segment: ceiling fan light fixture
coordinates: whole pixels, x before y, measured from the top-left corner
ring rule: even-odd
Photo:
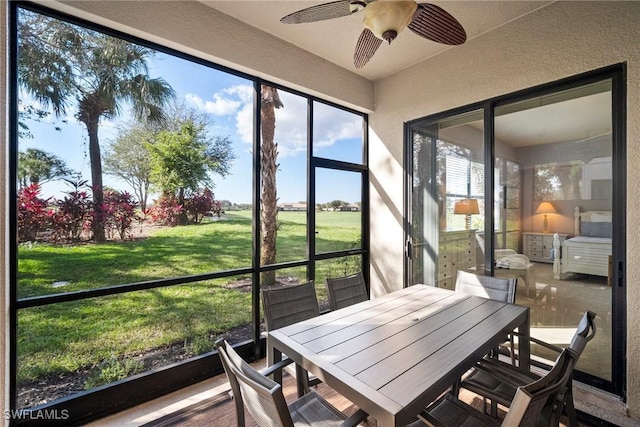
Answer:
[[[365,9],[364,26],[373,32],[376,37],[389,43],[395,39],[407,26],[412,20],[413,16],[417,9],[417,3],[412,1],[382,0],[378,0],[368,4]]]

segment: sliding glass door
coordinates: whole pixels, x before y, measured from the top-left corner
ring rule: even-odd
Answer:
[[[452,289],[458,269],[518,279],[516,303],[530,307],[532,336],[561,347],[567,347],[582,315],[587,309],[596,313],[597,334],[584,351],[577,366],[576,379],[621,395],[624,376],[624,314],[625,208],[624,131],[621,119],[623,89],[620,69],[608,69],[443,114],[409,122],[406,166],[411,175],[407,187],[407,284],[424,283]],[[534,345],[532,349],[534,363],[551,364],[556,355]]]
[[[522,165],[522,216],[522,251],[531,261],[529,280],[523,292],[519,292],[516,302],[531,307],[532,336],[563,347],[570,343],[575,327],[586,309],[597,313],[598,333],[579,360],[578,369],[591,376],[608,382],[612,380],[612,275],[610,266],[612,253],[612,179],[613,175],[612,146],[611,79],[606,79],[599,82],[499,106],[495,110],[495,139],[501,141]],[[542,360],[554,360],[554,354],[534,346],[533,353]]]
[[[439,121],[429,121],[412,128],[412,149],[413,179],[411,185],[412,200],[411,235],[407,242],[410,265],[411,283],[426,283],[453,290],[457,271],[470,269],[475,271],[482,262],[483,257],[481,249],[484,236],[484,216],[485,208],[484,185],[484,166],[483,117],[481,111],[474,111]]]

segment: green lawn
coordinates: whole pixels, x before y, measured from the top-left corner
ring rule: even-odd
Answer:
[[[71,372],[84,368],[98,365],[106,360],[143,354],[150,349],[182,341],[196,354],[211,350],[212,337],[230,328],[250,322],[251,308],[251,293],[226,286],[231,280],[248,278],[238,277],[129,293],[49,306],[20,310],[18,320],[18,381],[26,381],[61,372]],[[231,212],[224,219],[203,224],[157,230],[144,240],[68,246],[33,245],[19,247],[18,297],[41,295],[246,267],[251,266],[251,212]],[[318,251],[347,249],[353,247],[360,238],[360,212],[320,212],[317,221]],[[306,229],[306,212],[281,212],[279,216],[278,262],[305,259]],[[324,276],[341,274],[357,265],[352,259],[318,262],[316,273],[318,296],[324,298]],[[302,268],[282,273],[304,280],[305,272]]]

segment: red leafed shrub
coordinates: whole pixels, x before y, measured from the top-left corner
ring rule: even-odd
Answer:
[[[172,195],[165,195],[160,197],[146,213],[150,216],[152,222],[157,224],[169,226],[175,226],[179,224],[181,213],[182,215],[183,208]]]
[[[105,190],[104,195],[104,201],[101,208],[105,226],[108,235],[111,239],[117,233],[121,240],[127,238],[134,221],[140,219],[135,210],[137,205],[132,195],[127,192],[122,192],[111,190]]]
[[[18,192],[17,208],[18,230],[18,238],[19,242],[35,241],[38,237],[38,233],[47,229],[50,224],[50,213],[48,212],[47,205],[48,200],[39,198],[40,190],[39,185],[34,183],[26,187],[21,188]]]
[[[92,211],[92,201],[88,191],[81,189],[86,186],[86,181],[81,181],[75,182],[67,181],[75,188],[71,191],[66,193],[64,199],[56,201],[57,209],[52,218],[54,234],[57,240],[69,240],[73,242],[79,241],[83,232],[91,229]]]
[[[214,215],[220,216],[223,212],[221,201],[216,201],[212,192],[208,189],[204,189],[203,191],[194,194],[185,200],[185,210],[193,223],[200,223],[205,216]]]

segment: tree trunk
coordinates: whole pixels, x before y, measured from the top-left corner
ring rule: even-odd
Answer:
[[[104,197],[104,191],[102,177],[102,171],[101,154],[98,136],[98,127],[99,117],[88,119],[86,123],[89,136],[89,153],[91,170],[92,184],[93,206],[94,214],[92,222],[92,226],[93,238],[96,243],[102,243],[106,241],[104,224],[105,220],[102,208]]]
[[[185,209],[184,210],[185,205],[184,188],[180,188],[178,192],[178,203],[181,207],[182,205],[182,210],[180,211],[179,220],[179,224],[182,225],[186,225],[188,222],[187,213]]]
[[[267,265],[276,263],[277,217],[277,198],[276,175],[278,166],[277,161],[277,145],[274,141],[275,129],[275,109],[283,106],[276,89],[263,84],[261,92],[262,99],[261,110],[261,131],[262,135],[261,154],[261,265]],[[276,271],[261,272],[261,285],[271,285],[275,284]]]

